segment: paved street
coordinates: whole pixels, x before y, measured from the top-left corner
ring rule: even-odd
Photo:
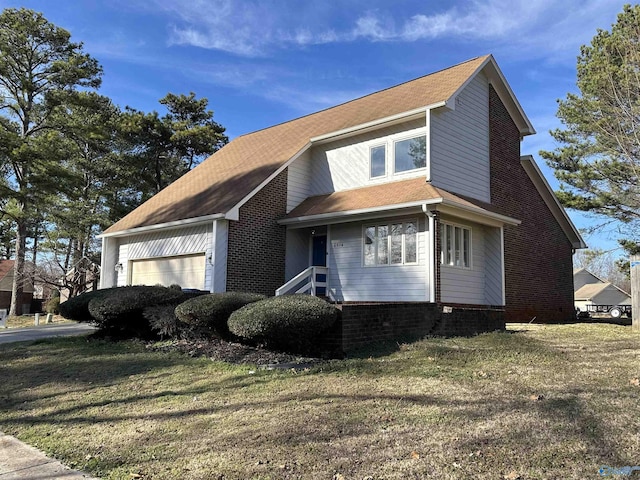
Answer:
[[[0,344],[23,341],[30,341],[48,337],[69,336],[80,335],[92,332],[96,329],[89,324],[83,323],[71,323],[67,324],[56,324],[42,325],[37,327],[21,328],[0,329]]]

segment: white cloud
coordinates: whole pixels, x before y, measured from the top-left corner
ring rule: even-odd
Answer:
[[[312,45],[360,41],[385,42],[410,42],[443,39],[488,42],[487,50],[497,48],[510,49],[515,52],[521,49],[535,50],[542,46],[546,51],[573,50],[590,39],[598,27],[607,29],[621,7],[618,0],[486,0],[459,0],[444,10],[435,10],[421,3],[415,3],[412,11],[405,8],[389,8],[386,2],[371,0],[368,11],[357,10],[357,3],[297,2],[287,5],[275,0],[252,1],[214,0],[148,0],[138,3],[137,7],[169,18],[169,43],[173,45],[188,45],[223,51],[247,57],[263,56],[280,49],[297,48]]]

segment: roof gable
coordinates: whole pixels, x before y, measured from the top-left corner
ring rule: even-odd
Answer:
[[[609,282],[601,283],[586,284],[577,290],[574,295],[575,300],[591,300],[593,299],[605,291],[610,290],[624,295],[630,298],[629,294],[615,285]]]
[[[531,155],[521,156],[521,164],[536,188],[545,203],[553,215],[567,237],[574,249],[588,248],[586,244],[575,226],[558,200],[549,184],[545,178]]]
[[[0,291],[11,291],[12,287],[13,279],[13,272],[15,261],[13,260],[0,260]]]
[[[13,269],[14,267],[14,260],[0,260],[0,280],[4,279]]]
[[[234,210],[283,169],[294,158],[310,146],[312,139],[325,138],[337,132],[349,131],[410,112],[445,105],[455,108],[454,98],[474,76],[486,67],[500,82],[504,81],[491,55],[475,58],[457,65],[381,91],[302,117],[236,138],[192,170],[177,180],[105,231],[105,235],[189,219],[219,214],[224,215]],[[521,117],[515,120],[524,134],[533,133],[533,129],[527,130],[530,124],[520,109]],[[520,106],[506,83],[499,90],[511,96],[506,103]]]

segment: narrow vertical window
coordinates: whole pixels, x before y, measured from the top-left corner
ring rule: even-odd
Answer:
[[[370,177],[373,178],[384,176],[386,175],[386,146],[378,146],[370,148]]]
[[[402,264],[402,246],[403,224],[391,224],[390,247],[390,264]]]
[[[470,238],[470,229],[463,229],[463,265],[466,269],[470,267],[470,251],[471,247]]]
[[[412,222],[407,222],[405,225],[405,263],[417,263],[417,228],[416,223]]]
[[[454,251],[453,239],[454,235],[454,227],[450,225],[446,225],[446,261],[445,263],[449,265],[453,265]]]
[[[377,229],[376,244],[377,242],[377,265],[383,265],[388,264],[388,252],[389,248],[388,243],[388,226],[384,225],[385,226],[378,226]]]
[[[455,255],[454,264],[457,266],[462,266],[462,251],[461,253],[462,245],[462,229],[459,227],[454,227],[454,242],[455,248],[454,246]]]
[[[375,265],[375,227],[368,227],[365,229],[364,244],[364,264],[367,266]]]

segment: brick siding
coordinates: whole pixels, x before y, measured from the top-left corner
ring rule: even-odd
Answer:
[[[318,351],[326,356],[338,357],[347,352],[375,343],[392,341],[413,340],[430,335],[441,336],[473,335],[485,332],[505,329],[504,312],[501,308],[493,309],[484,307],[454,306],[451,313],[442,313],[441,307],[435,303],[421,302],[398,302],[358,303],[354,302],[336,305],[341,312],[338,320],[329,331],[324,334],[318,343]]]
[[[227,291],[253,292],[273,296],[276,289],[284,283],[286,227],[277,224],[277,219],[282,218],[286,212],[287,182],[287,170],[285,169],[245,204],[240,208],[239,221],[229,221],[227,272]]]
[[[520,226],[506,226],[504,232],[505,255],[506,321],[529,321],[535,316],[537,322],[558,322],[571,320],[574,316],[573,299],[573,285],[572,246],[520,163],[520,135],[516,126],[493,88],[490,85],[490,134],[491,202],[499,212],[523,221]]]

